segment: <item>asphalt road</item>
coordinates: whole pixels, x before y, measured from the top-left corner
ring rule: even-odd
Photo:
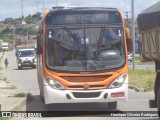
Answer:
[[[25,104],[27,105],[21,108],[26,111],[45,111],[47,110],[46,107],[43,102],[41,102],[39,95],[39,91],[37,79],[37,74],[35,69],[30,69],[18,70],[17,67],[15,53],[13,50],[12,52],[8,52],[7,51],[6,56],[9,60],[9,65],[6,71],[7,78],[13,82],[18,88],[20,92],[22,91],[31,93],[33,96],[33,101]],[[105,112],[109,111],[106,104],[67,104],[65,105],[58,105],[60,106],[56,107],[56,111],[81,111],[103,111],[103,112],[95,114],[90,114],[90,112],[83,114],[83,112],[79,112],[81,113],[75,115],[73,114],[72,114],[69,116],[73,118],[71,119],[75,119],[74,117],[80,116],[82,117],[75,118],[78,119],[88,119],[93,119],[90,117],[96,117],[95,119],[101,120],[102,119],[106,119],[106,115],[107,116],[110,116]],[[156,111],[156,109],[150,109],[148,104],[148,100],[154,98],[154,96],[153,92],[138,93],[132,90],[129,90],[129,100],[126,102],[118,102],[118,106],[116,111],[120,112],[127,111]],[[133,119],[134,120],[147,120],[145,119],[152,120],[158,120],[158,118],[151,118],[145,117],[146,118],[141,117],[139,118],[135,117],[133,118],[123,117],[125,118],[117,117],[119,118],[113,117],[107,117],[108,119],[112,120],[116,119],[123,120]],[[60,118],[53,118],[55,119],[62,119],[66,120],[69,118]],[[52,118],[47,118],[50,119],[54,119]],[[18,118],[15,119],[18,120]],[[32,117],[31,120],[33,119]]]

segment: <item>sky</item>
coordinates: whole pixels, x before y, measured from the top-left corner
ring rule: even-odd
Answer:
[[[130,15],[129,16],[131,15],[131,0],[44,0],[44,9],[52,9],[50,8],[57,6],[75,6],[100,7],[111,7],[118,8],[123,12],[124,12],[128,11]],[[0,0],[0,21],[2,21],[6,18],[20,18],[22,15],[22,11],[21,2],[22,0]],[[37,11],[38,10],[38,12],[43,12],[43,0],[23,0],[23,12],[24,17],[28,16],[30,14],[32,15],[36,13]],[[136,16],[144,10],[156,3],[160,1],[160,0],[134,0],[135,2],[135,16]],[[38,9],[37,8],[38,5]]]

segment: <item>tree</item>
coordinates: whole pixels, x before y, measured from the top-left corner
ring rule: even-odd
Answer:
[[[12,30],[11,29],[7,27],[7,29],[6,27],[3,31],[2,29],[2,34],[12,34]]]
[[[33,20],[34,19],[41,20],[42,18],[42,13],[38,12],[38,13],[32,15]]]
[[[15,20],[12,18],[6,18],[4,21],[5,24],[11,23]]]
[[[3,29],[0,29],[0,39],[2,39],[2,33]]]
[[[21,40],[18,38],[16,41],[15,47],[16,46],[21,44]]]
[[[29,15],[25,18],[25,22],[28,24],[34,23],[33,22],[33,20],[31,15]]]
[[[27,28],[24,28],[20,27],[22,28],[17,28],[16,30],[16,34],[22,35],[26,35],[27,31]]]

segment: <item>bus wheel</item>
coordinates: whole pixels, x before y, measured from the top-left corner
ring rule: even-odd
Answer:
[[[116,109],[117,107],[117,102],[108,102],[107,105],[109,109]]]
[[[158,89],[157,98],[157,103],[158,113],[159,118],[160,116],[160,88]]]

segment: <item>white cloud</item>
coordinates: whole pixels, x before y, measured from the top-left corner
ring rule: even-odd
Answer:
[[[136,2],[135,6],[136,8],[136,12],[139,13],[143,11],[154,4],[155,4],[160,1],[160,0],[135,0]]]
[[[58,6],[86,6],[103,7],[115,7],[121,9],[122,12],[127,11],[131,11],[131,0],[43,0],[45,1],[45,9],[48,9],[52,7],[56,6],[56,1]],[[10,17],[14,18],[21,17],[22,14],[21,9],[21,0],[0,0],[0,21],[6,19],[4,18]],[[154,4],[160,0],[135,0],[135,7],[136,15],[148,7]],[[37,0],[23,0],[24,8],[24,16],[28,16],[27,15],[36,13],[37,9],[37,6],[35,2]],[[41,12],[42,12],[43,4],[42,0],[38,0],[39,2],[38,7],[38,11]]]

